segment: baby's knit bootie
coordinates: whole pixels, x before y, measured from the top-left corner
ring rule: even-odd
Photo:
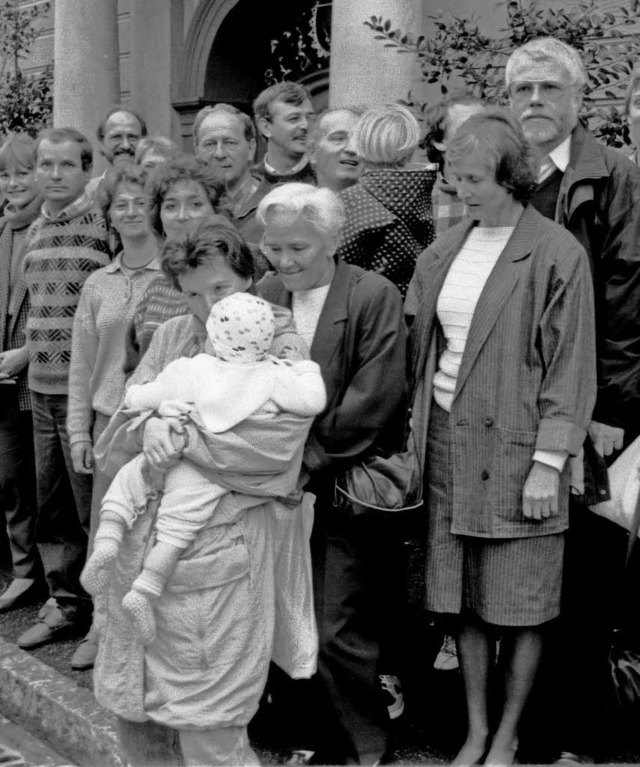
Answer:
[[[109,580],[110,570],[117,556],[118,548],[118,542],[111,539],[106,539],[102,540],[96,540],[94,551],[88,560],[80,577],[81,584],[90,595],[97,595],[105,590]]]
[[[144,645],[154,641],[156,628],[152,602],[148,596],[132,588],[124,597],[122,603],[123,608],[134,624],[141,640]]]

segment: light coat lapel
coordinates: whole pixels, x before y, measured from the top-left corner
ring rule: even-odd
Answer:
[[[458,375],[454,399],[458,396],[480,352],[516,285],[520,276],[518,263],[529,256],[535,241],[539,224],[531,208],[524,210],[511,236],[489,276],[478,301],[472,320]]]
[[[432,256],[430,263],[426,266],[422,280],[425,288],[421,297],[417,314],[410,332],[410,347],[418,351],[412,354],[411,367],[415,384],[423,373],[437,320],[437,301],[447,274],[452,263],[466,239],[474,223],[471,219],[467,219],[456,227],[457,232],[450,230],[441,238],[436,239],[429,247],[428,251]],[[417,268],[421,268],[420,263]]]

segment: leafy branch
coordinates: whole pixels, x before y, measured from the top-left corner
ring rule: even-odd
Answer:
[[[596,133],[609,143],[620,146],[626,139],[626,127],[619,110],[613,105],[605,108],[597,106],[604,101],[619,101],[623,98],[627,80],[640,53],[640,36],[637,31],[640,19],[640,0],[625,0],[613,11],[603,11],[597,7],[596,0],[580,0],[564,8],[540,7],[536,0],[508,0],[497,4],[506,11],[506,25],[495,38],[481,33],[477,18],[442,14],[429,16],[435,32],[428,40],[423,34],[417,37],[393,27],[391,20],[373,16],[364,22],[385,47],[416,56],[423,81],[430,84],[438,84],[443,95],[459,85],[479,98],[501,103],[505,101],[504,72],[507,60],[513,51],[529,40],[542,36],[550,36],[564,41],[578,50],[584,61],[588,81],[585,93],[585,117],[590,120]],[[409,104],[419,111],[424,111],[425,105],[409,100]]]
[[[27,74],[21,69],[22,62],[32,51],[35,42],[40,33],[39,22],[49,11],[50,3],[23,9],[18,0],[1,0],[0,5],[0,132],[5,135],[10,132],[23,131],[33,134],[50,122],[53,107],[52,100],[53,74],[52,67],[47,67],[39,74]]]

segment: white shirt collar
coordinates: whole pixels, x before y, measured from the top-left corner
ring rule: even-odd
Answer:
[[[565,140],[554,149],[546,156],[542,160],[539,173],[539,182],[543,181],[551,175],[558,168],[563,174],[569,165],[571,148],[571,134]]]
[[[549,153],[549,156],[559,170],[564,173],[570,162],[571,140],[571,135],[569,135],[562,143]]]
[[[285,173],[281,173],[268,163],[266,156],[264,158],[264,162],[265,170],[270,174],[276,176],[288,177],[301,171],[305,167],[308,162],[306,154],[295,166]]]

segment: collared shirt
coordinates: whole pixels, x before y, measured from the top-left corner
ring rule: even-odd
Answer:
[[[85,191],[77,198],[57,213],[54,213],[48,210],[47,205],[47,201],[44,201],[41,210],[42,216],[49,221],[56,221],[65,218],[73,218],[90,205],[92,201]]]
[[[284,178],[291,176],[303,170],[308,163],[308,157],[305,155],[296,165],[285,173],[280,172],[268,163],[266,155],[264,158],[264,162],[265,170],[270,174],[276,176],[280,176]]]
[[[542,159],[539,172],[538,181],[539,184],[548,178],[558,169],[564,174],[570,162],[571,142],[570,134],[566,139]]]
[[[128,276],[132,276],[132,273],[139,274],[147,270],[157,271],[161,271],[160,257],[156,256],[150,260],[147,264],[139,267],[129,267],[123,264],[123,251],[120,251],[110,264],[103,268],[106,273],[112,274],[119,271]]]

